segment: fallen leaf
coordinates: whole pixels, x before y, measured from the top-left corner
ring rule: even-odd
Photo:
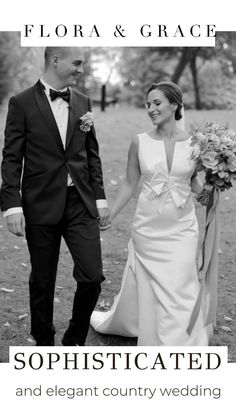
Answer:
[[[54,298],[54,302],[59,303],[60,303],[60,300],[58,298]]]
[[[15,251],[16,250],[17,250],[21,249],[17,246],[14,246]]]
[[[118,183],[118,182],[112,179],[111,178],[110,183],[113,185],[117,185]]]
[[[221,329],[226,332],[231,332],[232,331],[230,327],[226,326],[220,326]]]
[[[225,316],[224,319],[225,321],[229,321],[229,322],[233,320],[232,318]]]
[[[106,284],[110,284],[112,281],[111,280],[107,280],[106,283]]]
[[[7,293],[11,293],[14,292],[14,289],[1,288],[2,291]]]
[[[21,320],[29,316],[28,315],[27,313],[20,315],[17,317]]]
[[[5,327],[9,327],[10,325],[9,321],[8,323],[7,321],[4,325]]]
[[[27,264],[25,263],[21,263],[21,267],[22,266],[25,268],[27,268]]]

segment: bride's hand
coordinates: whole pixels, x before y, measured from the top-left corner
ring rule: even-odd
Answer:
[[[107,219],[106,223],[102,224],[104,225],[99,225],[100,232],[101,231],[103,231],[109,229],[111,226],[111,219],[109,216],[109,219]]]
[[[104,207],[106,208],[98,208],[99,220],[99,226],[100,230],[105,230],[110,227],[111,223],[110,215],[110,211],[108,207]]]
[[[104,226],[100,227],[102,226],[99,227],[100,231],[103,231],[109,229],[111,227],[111,223],[109,224],[108,224]]]

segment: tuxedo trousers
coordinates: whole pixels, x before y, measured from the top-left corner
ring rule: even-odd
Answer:
[[[97,302],[101,289],[101,283],[104,279],[102,268],[100,237],[98,219],[92,217],[85,206],[76,188],[73,186],[68,188],[65,209],[61,219],[56,225],[39,225],[26,223],[26,235],[31,261],[31,272],[29,281],[31,322],[31,333],[35,340],[37,345],[54,345],[55,328],[53,322],[53,313],[54,295],[61,240],[63,236],[71,254],[74,264],[73,275],[77,284],[73,303],[72,316],[64,336],[71,345],[77,344],[83,345],[87,336],[91,314]],[[48,210],[50,212],[50,203]]]

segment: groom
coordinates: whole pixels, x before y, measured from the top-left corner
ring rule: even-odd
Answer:
[[[102,171],[95,131],[92,123],[90,102],[88,97],[71,88],[75,86],[79,74],[83,72],[84,54],[81,48],[47,47],[45,51],[45,72],[35,85],[10,99],[6,124],[2,166],[1,208],[7,220],[8,230],[18,236],[23,235],[25,231],[31,262],[31,272],[29,282],[31,318],[31,332],[38,346],[54,345],[53,305],[55,285],[61,238],[64,238],[74,261],[73,275],[77,284],[74,300],[71,320],[62,340],[62,345],[84,345],[88,331],[91,314],[96,304],[101,289],[100,284],[104,280],[102,268],[99,227],[104,228],[109,222],[109,212],[105,198]]]

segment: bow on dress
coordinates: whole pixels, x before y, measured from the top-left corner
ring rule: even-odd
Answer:
[[[190,186],[186,180],[175,179],[173,176],[171,177],[167,174],[157,171],[153,176],[150,182],[149,186],[151,190],[151,199],[157,199],[158,197],[157,204],[157,211],[161,214],[166,200],[169,194],[170,194],[177,208],[182,208],[184,207],[189,196],[191,191]]]

